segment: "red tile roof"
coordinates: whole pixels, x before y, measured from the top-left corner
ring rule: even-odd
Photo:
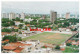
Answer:
[[[64,51],[66,49],[64,48],[60,48],[61,51]]]
[[[13,46],[3,46],[3,49],[13,50],[17,48]]]
[[[3,40],[7,42],[10,40],[6,39],[7,40]]]
[[[15,26],[14,25],[14,29],[19,29],[19,27]]]
[[[9,42],[9,40],[7,39],[3,41],[2,42],[2,43]]]
[[[2,41],[2,43],[5,43],[5,41]]]
[[[1,32],[2,35],[11,34],[8,32]]]
[[[14,49],[14,52],[19,53],[25,48],[23,48],[17,47],[15,51]]]
[[[30,24],[28,24],[25,26],[30,26]]]
[[[10,43],[11,45],[16,46],[29,46],[33,44],[26,44],[19,42],[15,42],[17,43]]]

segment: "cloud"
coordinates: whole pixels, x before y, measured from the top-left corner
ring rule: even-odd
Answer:
[[[23,12],[28,13],[33,13],[33,14],[37,13],[40,14],[38,13],[42,14],[40,13],[45,14],[49,14],[50,12],[50,10],[58,11],[57,12],[62,14],[63,13],[69,12],[73,13],[77,12],[78,14],[79,10],[79,3],[77,2],[2,2],[2,12],[11,12],[11,11],[19,13]]]

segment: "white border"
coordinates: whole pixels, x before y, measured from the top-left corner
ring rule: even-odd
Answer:
[[[71,1],[72,2],[72,1],[75,1],[76,2],[76,1],[79,1],[80,2],[79,0],[3,0],[1,1],[1,0],[0,0],[0,30],[1,30],[1,3],[2,1],[6,1],[7,2],[7,1],[69,1],[70,2]],[[2,54],[24,54],[24,53],[2,53]],[[1,53],[1,38],[0,38],[0,53]],[[69,53],[69,54],[79,54],[79,53]],[[49,54],[58,54],[58,53],[49,53]],[[35,54],[35,53],[27,53],[27,54]],[[60,54],[67,54],[67,53],[60,53]],[[1,37],[1,31],[0,31],[0,37]],[[44,53],[38,53],[38,54],[44,54]],[[79,16],[80,16],[80,11],[79,11]],[[80,7],[79,7],[79,10],[80,10]],[[79,6],[80,6],[80,3]],[[79,21],[80,21],[80,18]],[[80,40],[79,43],[80,43]],[[45,53],[48,54],[48,53]],[[80,26],[80,24],[79,25]],[[80,31],[79,32],[80,33]],[[80,37],[79,38],[80,39]],[[79,27],[80,28],[80,27]],[[80,29],[79,29],[80,30]],[[80,35],[79,35],[80,36]],[[80,45],[79,45],[80,46]],[[80,49],[80,48],[79,49]],[[80,50],[79,50],[80,51]]]

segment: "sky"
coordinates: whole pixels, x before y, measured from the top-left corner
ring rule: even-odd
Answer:
[[[43,2],[39,1],[33,1],[35,2],[30,1],[32,2],[28,1],[29,2],[25,1],[27,2],[23,1],[24,2],[20,1],[22,2],[16,1],[13,2],[13,1],[8,2],[10,1],[5,1],[7,2],[2,2],[2,13],[8,13],[12,12],[16,13],[20,13],[24,12],[25,13],[38,14],[50,14],[50,10],[56,11],[57,13],[61,14],[65,14],[66,12],[70,12],[72,14],[79,13],[79,2],[77,2],[71,1],[73,2],[68,1],[66,2],[67,1],[60,2],[62,1],[58,2],[60,1],[51,1],[53,2],[49,1],[41,1]]]

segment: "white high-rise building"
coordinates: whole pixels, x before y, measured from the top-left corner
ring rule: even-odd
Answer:
[[[9,14],[7,13],[2,13],[2,18],[9,18]]]
[[[20,13],[19,15],[17,12],[16,17],[20,18]]]
[[[25,17],[25,13],[22,12],[21,15],[21,19],[24,19]]]
[[[70,17],[70,13],[68,13],[70,12],[66,13],[66,19],[69,19]]]
[[[11,13],[13,12],[9,13],[9,18],[10,20],[15,19],[15,13]]]

